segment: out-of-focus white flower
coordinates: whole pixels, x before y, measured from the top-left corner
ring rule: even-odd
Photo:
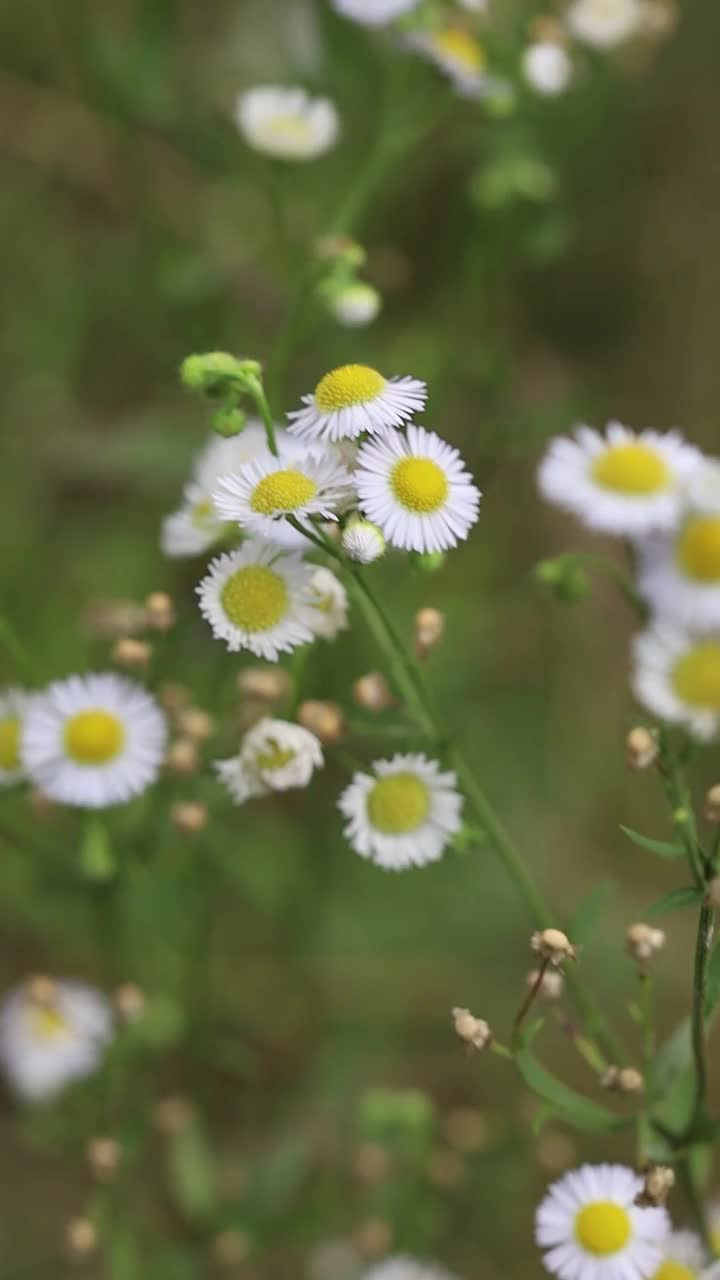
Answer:
[[[720,1273],[720,1262],[709,1263],[706,1249],[700,1237],[691,1231],[684,1230],[671,1232],[663,1246],[663,1261],[658,1271],[654,1273],[652,1280],[716,1280]]]
[[[363,1280],[455,1280],[451,1273],[435,1265],[419,1261],[411,1257],[396,1255],[372,1266],[363,1276]]]
[[[691,628],[705,629],[720,628],[720,513],[693,511],[684,518],[678,528],[667,534],[659,534],[646,538],[638,544],[638,589],[657,614]]]
[[[362,564],[370,564],[382,557],[385,553],[387,545],[386,540],[380,528],[371,521],[360,518],[354,518],[348,522],[343,532],[342,539],[342,546],[345,553],[350,559]]]
[[[531,44],[524,52],[522,64],[524,77],[530,86],[540,94],[551,96],[562,94],[568,86],[572,77],[572,62],[566,49],[559,44],[546,40]]]
[[[0,691],[0,788],[11,785],[22,779],[24,775],[21,758],[21,745],[22,731],[25,713],[31,697],[18,687],[8,687]]]
[[[570,29],[577,39],[592,46],[603,49],[611,48],[623,42],[635,34],[643,23],[643,7],[642,0],[574,0],[567,11],[566,20]]]
[[[361,281],[356,281],[347,284],[333,294],[329,300],[330,310],[340,324],[346,327],[355,328],[367,326],[375,320],[382,308],[382,298],[378,290],[371,285]]]
[[[316,635],[325,639],[332,640],[342,631],[347,629],[349,604],[347,593],[344,586],[332,571],[324,567],[319,567],[314,570],[310,581],[309,596],[313,611],[313,628]]]
[[[242,93],[236,101],[235,120],[248,145],[257,151],[282,159],[298,161],[312,160],[329,150],[335,143],[339,134],[339,117],[335,105],[327,98],[313,98],[302,88],[286,88],[274,86],[259,86]]]
[[[461,827],[462,798],[456,788],[456,775],[452,772],[441,772],[438,763],[420,754],[397,755],[393,759],[374,761],[371,774],[357,772],[337,803],[346,820],[345,834],[354,851],[385,869],[400,870],[413,866],[421,866],[440,859],[452,837]]]
[[[331,0],[332,6],[336,12],[363,25],[380,27],[385,25],[417,8],[420,0]]]
[[[166,719],[156,701],[139,685],[123,676],[108,674],[75,675],[54,683],[32,698],[26,712],[21,742],[21,757],[27,774],[43,793],[62,804],[88,808],[103,808],[126,802],[144,791],[156,778],[162,761],[167,735]]]
[[[112,1034],[112,1017],[109,1005],[101,993],[83,983],[42,978],[33,980],[14,991],[5,998],[0,1009],[0,1065],[13,1088],[22,1097],[33,1103],[49,1099],[73,1081],[90,1075],[99,1064],[104,1049]]]
[[[311,516],[319,516],[326,520],[335,520],[337,512],[346,506],[353,493],[351,476],[344,466],[339,463],[335,452],[307,452],[301,457],[296,443],[292,456],[273,456],[269,454],[240,466],[237,470],[220,478],[213,493],[213,504],[223,520],[234,521],[254,537],[293,546],[308,545],[302,533],[289,524],[288,516],[306,524]]]
[[[216,638],[222,639],[231,653],[246,649],[258,657],[275,662],[279,655],[313,639],[314,614],[309,593],[313,566],[306,565],[299,554],[284,554],[270,544],[247,541],[239,550],[222,555],[211,562],[208,573],[197,587],[201,612],[209,623]]]
[[[232,758],[215,762],[216,771],[237,804],[242,804],[251,798],[267,795],[271,792],[303,788],[308,785],[315,770],[323,766],[323,754],[319,739],[311,732],[297,724],[265,717],[245,735],[238,755]]]
[[[484,49],[471,33],[463,26],[449,26],[438,30],[420,30],[409,33],[405,38],[407,46],[423,55],[448,77],[458,92],[463,96],[481,98],[494,87],[494,80],[488,75]]]
[[[667,722],[683,724],[692,735],[701,740],[713,739],[720,730],[720,630],[699,635],[691,633],[666,621],[657,620],[635,639],[633,686],[635,695],[646,708]]]
[[[352,364],[337,368],[324,375],[312,394],[303,397],[304,408],[290,413],[290,434],[306,441],[320,440],[327,441],[354,440],[364,432],[373,435],[402,425],[425,406],[427,395],[426,383],[410,377],[387,379],[374,369],[363,365]]]

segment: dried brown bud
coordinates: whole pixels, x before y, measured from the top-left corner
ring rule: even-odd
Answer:
[[[67,1224],[65,1235],[67,1248],[73,1257],[77,1259],[82,1259],[90,1255],[95,1249],[97,1245],[97,1233],[95,1227],[88,1219],[78,1218]]]
[[[210,714],[202,708],[192,706],[181,709],[176,718],[178,730],[181,735],[195,742],[203,742],[210,738],[214,731],[214,721]]]
[[[158,694],[158,700],[165,710],[173,716],[189,703],[191,695],[189,690],[179,682],[165,682],[160,687]]]
[[[565,986],[565,980],[562,974],[556,970],[547,970],[543,973],[539,970],[534,970],[527,975],[527,988],[534,989],[539,980],[537,994],[540,998],[550,1001],[557,1001],[563,997]]]
[[[99,1180],[108,1181],[116,1171],[120,1160],[121,1152],[120,1144],[114,1139],[109,1137],[97,1137],[90,1140],[86,1149],[87,1160],[93,1173]]]
[[[376,1218],[368,1220],[359,1226],[353,1234],[353,1240],[358,1251],[364,1255],[373,1257],[386,1253],[392,1241],[392,1229],[389,1223],[381,1219]]]
[[[290,694],[292,686],[292,681],[288,672],[282,668],[266,667],[253,667],[241,671],[237,681],[240,691],[247,696],[266,702],[279,702],[285,700]]]
[[[345,721],[342,709],[338,703],[313,700],[303,701],[298,709],[297,717],[300,724],[315,735],[324,744],[333,745],[339,742],[345,734]]]
[[[170,813],[171,820],[176,829],[185,834],[197,834],[207,826],[208,818],[207,806],[200,802],[179,802],[172,807]]]
[[[708,822],[715,825],[720,824],[720,783],[712,786],[705,795],[705,817]]]
[[[351,1160],[354,1173],[363,1181],[372,1184],[382,1181],[387,1175],[390,1163],[388,1155],[384,1148],[377,1143],[366,1142],[360,1144],[353,1150]]]
[[[165,1136],[171,1137],[181,1132],[192,1121],[193,1111],[191,1102],[186,1098],[179,1096],[170,1096],[157,1103],[153,1112],[153,1121],[158,1131]]]
[[[168,770],[180,776],[188,776],[196,773],[200,765],[200,760],[197,745],[189,738],[178,738],[170,743],[166,753],[165,765]]]
[[[118,665],[130,670],[144,670],[148,667],[152,654],[152,648],[147,642],[126,636],[117,640],[112,650],[112,660]]]
[[[666,939],[665,931],[642,922],[636,922],[629,927],[626,934],[626,948],[629,955],[639,962],[644,962],[650,959],[653,955],[664,947]]]
[[[109,639],[136,634],[144,629],[146,621],[146,612],[142,605],[132,600],[95,599],[89,603],[84,613],[83,624],[86,630],[91,634],[105,639]]]
[[[621,1069],[618,1074],[617,1085],[620,1092],[624,1094],[638,1094],[644,1091],[644,1079],[642,1073],[634,1067],[627,1067]]]
[[[115,1006],[123,1019],[127,1022],[132,1022],[141,1017],[145,1009],[146,999],[145,993],[138,984],[131,982],[125,982],[116,989],[113,997]]]
[[[354,683],[352,689],[353,698],[357,705],[366,710],[380,712],[389,708],[396,703],[388,682],[380,672],[371,672],[357,679]]]
[[[165,631],[171,629],[175,622],[175,611],[172,599],[168,593],[161,591],[156,591],[149,594],[145,600],[146,625],[154,630]]]
[[[420,610],[415,617],[415,645],[417,654],[422,658],[436,647],[442,638],[445,628],[445,615],[438,610],[429,606]]]
[[[249,1239],[243,1232],[236,1229],[226,1229],[216,1236],[212,1243],[212,1252],[216,1262],[221,1266],[236,1267],[245,1262],[250,1255],[251,1247]]]
[[[669,1194],[675,1184],[675,1173],[671,1167],[660,1165],[650,1165],[645,1172],[643,1189],[636,1198],[635,1203],[641,1207],[661,1207],[665,1205]]]
[[[626,740],[626,762],[629,767],[636,770],[644,770],[653,765],[659,756],[659,744],[657,732],[651,731],[644,727],[638,726],[629,731]]]
[[[549,928],[534,933],[531,938],[531,949],[555,966],[559,966],[566,960],[576,960],[577,954],[576,948],[570,942],[566,934],[557,929]]]
[[[493,1033],[487,1022],[474,1016],[467,1008],[455,1008],[451,1011],[455,1030],[458,1036],[473,1048],[479,1051],[486,1050],[493,1038]]]

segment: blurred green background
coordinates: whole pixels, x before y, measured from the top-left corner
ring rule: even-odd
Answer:
[[[632,985],[623,928],[677,878],[621,837],[620,821],[662,837],[667,833],[653,779],[625,774],[622,739],[635,718],[626,685],[632,617],[604,583],[577,609],[549,599],[532,579],[537,559],[592,540],[537,500],[533,472],[545,439],[579,419],[684,428],[695,442],[717,449],[720,160],[718,154],[720,10],[716,0],[685,0],[677,33],[649,54],[586,58],[573,90],[551,102],[521,92],[517,112],[501,118],[454,98],[433,72],[316,3],[242,0],[23,0],[0,11],[0,240],[4,302],[0,324],[2,610],[26,643],[39,682],[109,662],[107,647],[82,624],[90,601],[170,590],[180,618],[163,658],[162,678],[183,681],[222,721],[226,743],[238,716],[237,659],[214,644],[193,603],[202,563],[163,561],[157,534],[207,433],[208,413],[179,387],[176,368],[187,352],[222,348],[270,361],[274,409],[280,417],[334,365],[355,360],[428,381],[427,424],[461,448],[485,495],[480,525],[439,575],[412,574],[398,557],[373,573],[407,637],[416,608],[432,603],[448,613],[447,638],[430,663],[442,706],[564,922],[605,882],[606,909],[581,958],[584,972],[619,1018]],[[5,989],[32,971],[84,976],[107,989],[134,980],[155,1000],[151,1033],[107,1074],[50,1110],[22,1117],[8,1093],[0,1101],[0,1277],[75,1274],[63,1245],[67,1221],[88,1212],[108,1214],[107,1247],[84,1272],[117,1280],[323,1276],[318,1244],[349,1239],[366,1258],[396,1249],[438,1258],[470,1280],[541,1274],[531,1241],[532,1210],[544,1182],[581,1153],[632,1157],[631,1145],[579,1142],[551,1129],[534,1141],[529,1097],[503,1062],[466,1056],[450,1031],[450,1007],[467,1004],[504,1033],[524,991],[530,924],[490,847],[452,855],[424,871],[387,876],[345,847],[334,802],[347,775],[333,754],[311,790],[234,811],[207,776],[162,784],[167,805],[151,829],[143,800],[113,822],[114,876],[98,884],[81,872],[82,820],[34,806],[24,793],[3,797],[0,813],[0,978]],[[369,251],[367,275],[384,292],[385,312],[371,329],[351,333],[315,311],[285,363],[276,348],[307,248],[352,191],[385,115],[396,111],[410,140],[379,180],[352,229]],[[279,167],[247,151],[230,121],[234,94],[251,84],[299,82],[333,96],[344,120],[342,145],[315,165]],[[333,645],[312,651],[305,692],[348,702],[351,681],[379,663],[360,621]],[[660,968],[662,1029],[686,1010],[690,965],[685,918],[676,915]],[[114,1188],[95,1187],[82,1152],[96,1132],[115,1132],[134,1154]],[[166,815],[172,799],[213,798],[213,821],[200,837],[178,837]],[[193,1100],[195,1119],[180,1140],[157,1132],[157,1101],[179,1095]],[[544,1054],[578,1088],[595,1086],[560,1032],[546,1032]],[[497,50],[509,69],[535,5],[516,2]],[[376,1087],[424,1090],[389,1117]],[[216,1239],[231,1229],[248,1238],[250,1258],[226,1256]],[[4,651],[1,674],[11,683],[22,675]],[[697,787],[717,780],[711,751]]]

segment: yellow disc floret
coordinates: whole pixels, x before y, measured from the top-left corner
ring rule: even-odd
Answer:
[[[575,1234],[578,1241],[586,1251],[597,1256],[605,1256],[618,1252],[628,1243],[631,1235],[631,1222],[627,1211],[621,1206],[609,1201],[598,1201],[586,1205],[578,1214],[575,1221]]]
[[[228,579],[221,591],[221,604],[229,620],[236,626],[248,632],[265,632],[277,625],[287,614],[289,603],[288,590],[284,579],[272,569],[261,565],[249,565],[234,572]]]
[[[191,513],[191,521],[196,528],[204,529],[207,524],[216,518],[214,507],[209,498],[203,498],[196,502],[192,508]]]
[[[317,484],[297,469],[285,469],[273,472],[260,480],[254,489],[250,501],[250,506],[253,512],[269,516],[284,512],[292,512],[303,507],[317,495]]]
[[[668,486],[671,477],[669,468],[663,457],[651,447],[639,442],[612,446],[599,455],[592,464],[592,477],[601,487],[629,496],[643,496],[660,492]]]
[[[373,368],[356,364],[350,364],[338,368],[326,374],[317,385],[314,396],[317,407],[325,413],[329,413],[368,402],[376,398],[386,386],[386,379]]]
[[[449,488],[446,474],[438,464],[427,458],[407,457],[396,463],[391,472],[390,482],[393,493],[400,503],[411,512],[419,514],[430,514],[441,508],[447,499]]]
[[[271,772],[279,770],[283,768],[287,765],[295,758],[296,752],[292,749],[283,749],[274,743],[270,743],[266,752],[256,756],[255,761],[257,768],[264,772]]]
[[[720,517],[712,516],[694,516],[687,521],[678,539],[676,550],[678,564],[685,574],[698,581],[707,583],[720,581]]]
[[[485,56],[482,48],[469,32],[462,28],[451,27],[435,34],[432,39],[433,46],[438,54],[453,62],[463,69],[476,72],[481,70],[485,64]]]
[[[0,770],[13,771],[20,767],[20,755],[19,751],[20,737],[20,720],[16,717],[5,717],[0,720]]]
[[[304,117],[287,113],[280,113],[263,122],[262,129],[269,140],[276,139],[289,144],[302,146],[313,140],[314,135],[312,127]]]
[[[117,716],[103,709],[88,709],[77,713],[67,720],[64,731],[64,745],[66,753],[75,763],[88,766],[103,765],[108,763],[116,757],[122,749],[125,741],[125,728]]]
[[[662,1263],[651,1280],[697,1280],[697,1272],[690,1268],[672,1259],[669,1259]]]
[[[367,805],[370,821],[377,830],[385,834],[403,834],[416,830],[427,817],[430,806],[430,797],[427,785],[413,773],[397,773],[379,779],[374,785],[368,796]]]
[[[69,1026],[60,1012],[51,1004],[33,1002],[28,1010],[28,1015],[30,1034],[35,1038],[45,1041],[52,1041],[67,1035],[69,1031]]]
[[[720,712],[720,642],[708,640],[697,644],[677,661],[672,672],[672,684],[677,695],[685,702],[694,707]]]

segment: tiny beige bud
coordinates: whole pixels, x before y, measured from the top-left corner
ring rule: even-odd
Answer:
[[[395,699],[388,683],[384,676],[378,672],[371,672],[357,679],[354,683],[352,689],[353,698],[357,705],[366,710],[374,712],[380,712],[395,705]]]
[[[543,974],[542,970],[534,970],[527,975],[527,987],[532,990],[539,981],[537,993],[539,997],[548,1001],[557,1001],[563,997],[565,986],[565,980],[562,974],[556,970],[546,970]]]
[[[117,640],[112,650],[112,660],[118,665],[130,670],[136,670],[143,671],[147,669],[152,655],[152,648],[149,643],[127,636]]]
[[[382,1181],[387,1175],[390,1164],[388,1155],[384,1148],[377,1143],[365,1142],[356,1146],[352,1153],[351,1161],[353,1170],[357,1177],[368,1184],[373,1184]]]
[[[577,951],[564,932],[554,928],[549,928],[534,933],[531,938],[531,949],[543,958],[556,966],[560,966],[565,960],[577,960]]]
[[[439,644],[445,629],[445,615],[438,610],[429,606],[420,610],[415,617],[415,643],[416,651],[420,657],[424,657]]]
[[[193,1108],[189,1100],[181,1096],[170,1096],[158,1102],[153,1111],[153,1121],[156,1128],[163,1135],[169,1137],[175,1136],[188,1126],[193,1116]]]
[[[282,668],[264,667],[251,667],[240,672],[237,681],[240,691],[247,696],[262,701],[273,703],[285,700],[290,694],[292,686],[292,681],[288,672]]]
[[[165,682],[159,687],[158,696],[159,702],[168,713],[175,715],[190,703],[190,692],[185,686],[178,682]]]
[[[453,1024],[457,1035],[471,1047],[481,1052],[487,1048],[493,1039],[493,1033],[487,1022],[474,1016],[468,1009],[455,1007],[452,1011]]]
[[[650,1165],[644,1173],[644,1183],[643,1188],[636,1198],[635,1203],[641,1207],[661,1207],[665,1205],[669,1194],[675,1185],[675,1173],[671,1167],[660,1165]]]
[[[196,773],[200,766],[200,760],[197,745],[189,738],[178,738],[170,743],[165,758],[165,766],[171,772],[181,776],[188,776]]]
[[[192,705],[179,711],[176,721],[180,735],[198,743],[205,741],[211,737],[214,731],[214,722],[212,716],[204,709]]]
[[[637,922],[629,926],[626,935],[626,948],[629,955],[639,962],[644,962],[650,959],[653,955],[664,947],[666,939],[665,931],[642,922]]]
[[[97,1245],[97,1233],[95,1227],[88,1219],[78,1218],[67,1224],[65,1236],[67,1247],[72,1256],[78,1259],[84,1258],[93,1253]]]
[[[659,756],[659,743],[657,733],[639,725],[628,732],[626,740],[626,762],[629,767],[636,770],[644,770],[653,765]]]
[[[250,1255],[251,1249],[250,1242],[247,1236],[240,1230],[230,1228],[221,1232],[212,1242],[212,1253],[217,1263],[223,1267],[237,1267],[246,1261]]]
[[[600,1077],[600,1085],[603,1089],[614,1091],[618,1089],[618,1082],[620,1070],[616,1065],[609,1065]]]
[[[638,1094],[644,1091],[644,1079],[642,1073],[634,1067],[627,1067],[621,1069],[618,1074],[617,1081],[617,1086],[620,1093],[627,1094]]]
[[[185,834],[197,834],[207,826],[208,818],[208,810],[206,805],[200,802],[187,801],[189,802],[179,802],[172,807],[170,813],[171,820],[176,829]]]
[[[145,602],[146,622],[148,627],[155,630],[164,631],[171,629],[175,622],[175,611],[172,599],[168,593],[161,591],[154,591],[146,597]]]
[[[386,1253],[392,1241],[392,1229],[389,1223],[379,1218],[372,1218],[361,1224],[353,1234],[353,1239],[357,1249],[364,1255],[373,1257]]]
[[[345,721],[342,709],[338,703],[313,700],[303,701],[298,709],[297,717],[300,724],[315,735],[324,744],[333,745],[339,742],[345,734]]]
[[[109,1137],[95,1137],[87,1144],[86,1153],[88,1163],[94,1175],[101,1181],[107,1181],[113,1176],[117,1169],[120,1160],[121,1150],[119,1143],[114,1139]]]
[[[29,979],[26,985],[26,989],[28,997],[34,1004],[45,1006],[51,1006],[55,999],[57,989],[55,981],[51,978],[45,975],[35,975]]]
[[[720,783],[712,786],[707,792],[705,798],[705,817],[708,822],[715,825],[720,824]]]
[[[145,993],[138,984],[131,982],[125,982],[115,989],[113,998],[115,1006],[123,1019],[129,1023],[134,1021],[141,1017],[145,1009],[146,999]]]
[[[146,622],[146,610],[140,603],[130,600],[101,598],[91,601],[86,608],[83,619],[84,628],[92,635],[105,639],[112,639],[136,634],[144,629]]]

